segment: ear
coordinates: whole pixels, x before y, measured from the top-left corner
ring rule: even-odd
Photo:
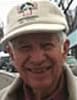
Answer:
[[[12,45],[9,43],[8,43],[5,48],[6,50],[9,54],[12,60],[14,60],[13,51]]]
[[[64,42],[63,55],[65,59],[67,55],[69,50],[70,42],[71,41],[67,40]]]

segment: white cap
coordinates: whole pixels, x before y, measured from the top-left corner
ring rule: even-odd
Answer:
[[[16,37],[21,35],[22,34],[28,34],[32,32],[32,34],[35,30],[37,34],[37,31],[52,31],[50,32],[57,31],[65,31],[67,34],[68,30],[68,26],[67,21],[65,17],[65,16],[62,11],[59,7],[48,0],[39,0],[33,1],[33,0],[30,2],[26,1],[26,3],[23,3],[23,4],[19,6],[15,6],[9,13],[7,19],[7,28],[6,32],[7,31],[4,35],[3,40],[2,38],[1,42],[5,42],[7,40],[12,39]]]

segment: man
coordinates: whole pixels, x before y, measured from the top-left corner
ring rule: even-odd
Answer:
[[[9,53],[12,59],[16,69],[19,72],[20,76],[9,86],[4,89],[0,92],[0,100],[77,100],[76,91],[77,93],[77,88],[75,80],[75,77],[72,72],[70,68],[65,64],[65,60],[68,52],[69,46],[69,42],[66,37],[66,33],[68,32],[68,27],[66,19],[64,15],[60,9],[54,4],[46,0],[37,0],[35,1],[27,2],[19,6],[13,8],[9,14],[8,17],[8,28],[6,33],[4,37],[1,41],[3,43],[7,42],[7,50]]]

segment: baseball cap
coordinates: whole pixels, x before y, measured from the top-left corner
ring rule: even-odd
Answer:
[[[20,5],[13,7],[8,14],[7,18],[7,22],[6,33],[5,31],[4,36],[1,41],[1,42],[5,42],[6,40],[10,40],[15,38],[16,37],[21,35],[22,34],[28,34],[32,32],[32,33],[35,32],[37,33],[37,31],[52,31],[50,32],[57,31],[65,31],[67,34],[68,30],[68,26],[65,16],[62,11],[57,5],[53,3],[48,0],[33,0],[29,1],[31,0],[28,1],[26,0],[26,2]]]

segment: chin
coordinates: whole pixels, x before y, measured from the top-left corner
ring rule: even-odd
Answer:
[[[42,88],[46,88],[50,86],[52,84],[49,82],[45,81],[41,82],[43,81],[37,81],[39,82],[36,81],[29,84],[32,88],[40,88],[38,89]]]

